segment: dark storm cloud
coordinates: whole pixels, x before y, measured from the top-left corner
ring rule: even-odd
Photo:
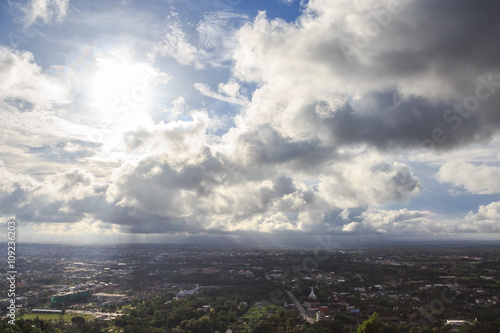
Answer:
[[[497,40],[500,35],[500,22],[497,15],[500,9],[500,4],[493,1],[415,1],[404,7],[401,13],[393,15],[389,26],[373,39],[365,51],[369,54],[369,66],[358,65],[369,72],[370,79],[393,77],[396,88],[399,80],[404,81],[414,78],[417,83],[421,74],[426,75],[454,91],[452,95],[430,96],[415,94],[401,100],[399,88],[385,92],[369,92],[362,97],[371,108],[371,112],[356,112],[355,107],[342,110],[333,121],[332,131],[335,137],[342,142],[351,143],[358,141],[365,142],[384,148],[401,145],[406,146],[426,140],[432,140],[436,149],[446,149],[489,139],[493,133],[492,124],[498,130],[499,121],[491,123],[490,119],[498,120],[498,106],[500,82],[500,45]],[[477,111],[458,113],[455,105],[474,105],[474,99],[478,104]],[[479,99],[478,92],[487,97]]]
[[[336,147],[322,145],[319,140],[292,140],[281,135],[278,131],[267,125],[265,125],[254,130],[243,134],[238,137],[237,144],[243,147],[249,146],[250,163],[254,168],[259,169],[262,176],[262,169],[267,170],[271,167],[283,168],[298,172],[315,172],[325,163],[332,160],[341,161],[347,160],[351,157],[337,153]]]
[[[364,143],[381,149],[406,148],[434,149],[439,150],[451,148],[474,142],[482,142],[491,138],[492,130],[491,126],[484,121],[480,112],[463,117],[458,112],[452,112],[454,105],[443,103],[434,103],[423,98],[413,97],[402,100],[397,90],[388,92],[372,93],[365,96],[361,103],[347,104],[341,109],[337,111],[334,117],[323,121],[322,125],[328,127],[336,145],[350,145]]]

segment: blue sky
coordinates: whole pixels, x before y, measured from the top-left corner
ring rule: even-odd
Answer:
[[[165,242],[224,237],[270,242],[274,239],[303,239],[324,236],[355,238],[498,238],[500,230],[500,155],[499,150],[500,50],[496,42],[500,26],[494,14],[498,8],[490,2],[389,0],[377,2],[312,0],[308,1],[261,1],[233,0],[179,1],[106,1],[34,0],[0,2],[0,109],[0,214],[4,222],[13,217],[20,223],[19,239],[29,242]]]

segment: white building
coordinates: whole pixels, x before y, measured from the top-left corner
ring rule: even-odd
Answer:
[[[317,297],[316,296],[314,292],[313,286],[311,286],[311,292],[309,296],[310,299],[316,300]]]

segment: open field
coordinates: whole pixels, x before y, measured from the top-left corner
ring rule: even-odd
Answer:
[[[17,316],[17,319],[29,319],[33,320],[37,318],[37,317],[41,320],[59,321],[62,318],[66,322],[67,322],[71,323],[71,319],[74,317],[81,317],[85,318],[86,321],[91,320],[92,320],[96,317],[89,315],[85,315],[73,313],[67,313],[62,316],[58,314],[35,313],[34,313],[30,313],[26,314]]]

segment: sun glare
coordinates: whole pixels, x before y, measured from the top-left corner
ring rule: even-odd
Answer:
[[[88,91],[91,109],[99,113],[101,118],[107,118],[116,119],[117,116],[122,120],[129,117],[133,114],[147,112],[151,104],[152,89],[155,83],[153,79],[157,74],[153,68],[145,63],[137,62],[132,62],[128,60],[115,57],[104,57],[96,59],[96,70],[90,80]]]

